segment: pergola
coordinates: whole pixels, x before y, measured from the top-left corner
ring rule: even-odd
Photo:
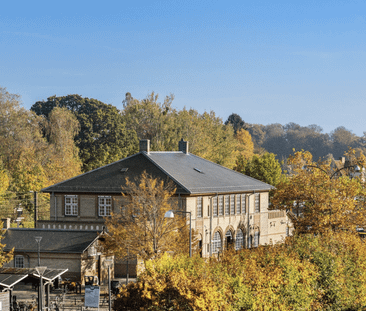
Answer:
[[[35,268],[0,268],[0,291],[3,292],[9,291],[9,298],[10,310],[12,310],[12,292],[15,285],[29,277],[32,278],[40,279],[41,277]],[[53,269],[47,268],[42,276],[43,281],[46,286],[46,296],[47,306],[49,306],[49,300],[50,286],[52,282],[63,274],[69,270],[67,269]]]

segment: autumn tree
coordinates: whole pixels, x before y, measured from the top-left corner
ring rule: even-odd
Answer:
[[[355,231],[357,226],[364,226],[366,223],[366,211],[364,203],[365,194],[365,190],[362,179],[355,176],[355,168],[361,167],[365,167],[365,158],[362,154],[356,158],[355,151],[350,149],[346,155],[348,159],[347,165],[341,168],[334,167],[331,160],[321,161],[314,162],[310,152],[300,151],[289,157],[288,163],[292,169],[288,179],[279,183],[272,200],[272,205],[274,209],[292,210],[290,215],[294,224],[296,231],[301,233],[306,232],[320,233],[329,230],[333,231],[338,230],[348,230]]]
[[[238,152],[238,156],[245,158],[243,159],[248,159],[252,157],[254,153],[254,145],[251,136],[249,132],[243,129],[241,129],[237,131],[235,136],[237,140],[238,144],[237,150]]]
[[[80,174],[82,163],[79,157],[79,151],[75,144],[74,139],[79,132],[80,128],[76,117],[70,111],[65,108],[56,107],[50,112],[48,119],[44,121],[44,129],[49,145],[49,155],[44,164],[49,172],[48,177],[49,183],[56,183],[58,182]]]
[[[114,213],[111,217],[106,219],[106,226],[110,235],[106,242],[106,248],[113,252],[116,257],[123,258],[128,254],[137,256],[145,261],[152,258],[158,257],[164,252],[169,251],[188,254],[189,240],[189,230],[187,230],[187,222],[186,217],[182,217],[176,216],[172,219],[165,219],[165,213],[170,210],[178,210],[178,200],[174,197],[175,191],[170,182],[165,182],[161,180],[155,179],[144,172],[139,180],[133,181],[127,179],[122,193],[126,201],[120,209],[120,213]]]
[[[47,144],[42,135],[40,126],[41,118],[23,108],[18,95],[8,93],[5,88],[0,88],[0,157],[2,161],[4,169],[7,170],[10,181],[9,190],[14,191],[27,192],[33,190],[38,190],[45,185],[47,178],[46,173],[39,159],[44,156],[44,153],[47,148]]]
[[[80,125],[80,130],[75,138],[75,143],[79,150],[79,155],[83,165],[83,171],[85,172],[118,160],[132,154],[137,151],[138,141],[134,131],[127,131],[125,123],[118,109],[112,105],[109,105],[95,99],[84,98],[79,95],[69,95],[60,97],[53,96],[48,98],[47,101],[38,101],[30,108],[38,115],[43,115],[48,119],[51,112],[55,107],[64,107],[71,111],[76,117]]]

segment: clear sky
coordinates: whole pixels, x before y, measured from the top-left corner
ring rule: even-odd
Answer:
[[[140,100],[153,91],[162,99],[171,93],[175,95],[173,106],[179,109],[192,107],[201,113],[212,110],[225,121],[231,113],[238,113],[246,122],[263,124],[295,122],[303,126],[317,124],[327,133],[342,125],[361,137],[366,129],[365,117],[366,113],[366,1],[309,0],[305,1],[256,0],[246,1],[182,1],[77,1],[14,1],[2,1],[0,8],[0,85],[12,93],[20,94],[26,109],[37,101],[55,95],[81,94],[121,108],[126,91]]]

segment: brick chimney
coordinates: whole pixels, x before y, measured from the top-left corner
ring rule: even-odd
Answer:
[[[150,152],[150,140],[148,139],[143,139],[139,141],[139,146],[140,152],[141,152],[145,151],[148,155]]]
[[[182,137],[181,141],[179,141],[179,151],[183,152],[183,153],[187,154],[189,153],[188,151],[189,143],[188,141],[184,141]]]

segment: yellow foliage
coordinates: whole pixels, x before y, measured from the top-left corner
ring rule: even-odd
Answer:
[[[353,178],[352,171],[355,164],[363,166],[365,162],[363,157],[353,157],[350,161],[350,169],[346,168],[337,169],[333,167],[331,161],[323,161],[313,162],[312,155],[308,152],[301,151],[296,153],[288,158],[288,164],[292,167],[291,176],[286,180],[279,183],[276,188],[272,202],[273,208],[279,209],[292,210],[292,218],[295,228],[298,232],[312,232],[316,233],[323,232],[327,230],[350,230],[355,232],[357,226],[362,226],[366,224],[365,191],[364,183],[358,178]],[[348,154],[354,154],[351,149]]]
[[[152,178],[145,171],[139,180],[134,181],[126,180],[126,186],[122,189],[126,202],[121,208],[120,213],[113,214],[112,217],[106,219],[106,225],[111,236],[107,240],[105,246],[110,250],[118,257],[122,258],[128,255],[137,256],[145,261],[158,257],[168,251],[172,251],[176,253],[184,253],[188,254],[188,249],[189,231],[187,227],[187,218],[178,214],[172,219],[165,218],[165,213],[170,210],[178,210],[179,208],[177,200],[174,196],[175,190],[170,183],[167,184],[160,180]]]
[[[243,157],[245,159],[249,159],[253,156],[254,152],[254,145],[252,139],[252,138],[249,132],[243,129],[241,129],[237,132],[236,136],[237,142],[238,140],[238,145],[237,149],[239,153],[239,156]]]

